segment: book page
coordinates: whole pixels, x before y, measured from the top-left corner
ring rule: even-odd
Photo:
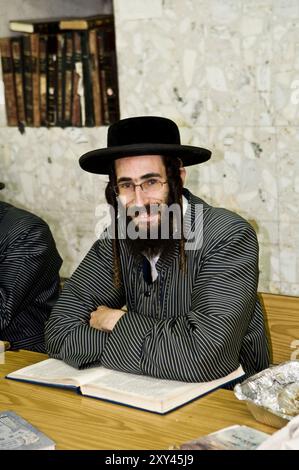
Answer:
[[[64,363],[63,361],[55,359],[47,359],[36,364],[20,369],[15,372],[8,374],[7,378],[13,378],[32,381],[33,382],[62,385],[71,385],[78,386],[94,378],[95,373],[100,375],[102,367],[96,367],[83,370],[78,370]]]
[[[98,389],[112,390],[116,390],[121,393],[146,397],[159,397],[159,400],[174,394],[180,394],[192,387],[198,387],[199,384],[186,383],[173,380],[169,380],[159,379],[147,376],[131,374],[109,370],[110,369],[104,369],[102,377],[97,377],[85,384],[84,390]]]
[[[196,383],[181,382],[173,380],[159,379],[147,376],[131,374],[109,370],[103,368],[101,377],[95,377],[81,388],[82,393],[93,395],[100,397],[109,397],[109,392],[112,400],[116,394],[120,400],[122,396],[124,400],[129,397],[133,397],[138,398],[138,401],[142,400],[154,402],[174,405],[180,402],[182,403],[194,397],[199,396],[227,382],[240,376],[244,373],[241,365],[237,370],[225,377],[208,382]]]

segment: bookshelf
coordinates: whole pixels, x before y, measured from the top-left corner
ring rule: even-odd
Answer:
[[[0,126],[19,127],[21,134],[26,127],[91,127],[106,126],[119,119],[118,80],[113,9],[112,0],[86,0],[83,5],[77,1],[54,0],[53,2],[11,0],[12,7],[0,19],[0,38],[0,47],[2,58],[0,93]],[[23,31],[15,32],[9,30],[9,20],[27,20],[33,18],[37,23],[31,22],[27,24],[34,29],[31,33]],[[86,28],[71,24],[63,25],[61,20],[72,17],[93,18],[89,20]],[[48,23],[45,19],[55,18],[58,20]],[[31,11],[34,4],[38,5],[38,10]],[[94,20],[95,15],[102,15],[100,19]]]

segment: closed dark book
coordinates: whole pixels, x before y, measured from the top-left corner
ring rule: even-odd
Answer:
[[[85,102],[85,110],[84,125],[87,127],[93,127],[95,124],[94,118],[93,99],[92,87],[91,68],[90,58],[89,54],[88,31],[83,31],[79,34],[81,34],[81,49],[82,53],[83,75],[84,90]]]
[[[40,118],[42,127],[47,125],[47,49],[48,37],[45,35],[40,35],[39,38],[39,80],[40,84],[39,88],[40,96]]]
[[[39,74],[39,34],[33,34],[29,36],[30,40],[31,48],[31,60],[32,82],[32,88],[33,110],[33,126],[39,127],[41,122],[40,115],[40,88],[39,90],[40,85]]]
[[[31,49],[31,40],[29,35],[23,37],[23,47],[24,69],[24,86],[25,106],[26,124],[29,126],[33,126],[33,91],[32,72]]]
[[[23,50],[22,37],[15,37],[11,39],[11,47],[14,73],[16,94],[17,108],[18,124],[24,126],[26,122],[25,109],[25,105],[23,75],[24,72],[23,67]]]
[[[61,33],[57,35],[57,65],[56,69],[57,73],[56,88],[56,98],[57,116],[56,125],[63,127],[63,108],[64,86],[64,80],[65,58],[65,35]]]
[[[72,97],[73,75],[73,70],[74,66],[73,61],[73,43],[72,32],[66,32],[65,35],[65,45],[64,58],[65,62],[64,67],[63,93],[63,126],[72,126]]]
[[[0,46],[1,58],[3,77],[5,98],[5,102],[7,121],[8,126],[18,126],[17,103],[15,85],[14,75],[13,70],[13,63],[11,49],[11,45],[10,38],[0,38]]]
[[[73,44],[73,64],[72,87],[72,126],[83,126],[82,115],[85,115],[85,102],[83,82],[83,70],[81,48],[81,37],[80,32],[76,31],[72,32]]]
[[[55,126],[57,122],[57,99],[56,95],[57,79],[57,35],[48,35],[47,61],[47,126]]]
[[[114,28],[102,28],[97,31],[98,42],[99,68],[102,100],[103,116],[103,124],[108,125],[118,120],[120,115],[119,108],[118,80],[117,69],[117,64],[115,44],[115,37]]]
[[[97,45],[97,30],[89,30],[89,41],[90,63],[91,77],[92,87],[93,101],[94,115],[95,125],[100,126],[103,124],[102,105],[100,85],[99,66],[99,61]]]

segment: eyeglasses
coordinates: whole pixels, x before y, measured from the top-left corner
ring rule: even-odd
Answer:
[[[117,195],[122,195],[126,196],[131,195],[135,193],[136,187],[140,187],[144,193],[151,194],[156,193],[161,190],[164,184],[167,184],[167,181],[163,182],[158,179],[154,178],[151,178],[139,184],[136,184],[132,182],[126,182],[120,183],[116,186],[114,186],[114,190]]]

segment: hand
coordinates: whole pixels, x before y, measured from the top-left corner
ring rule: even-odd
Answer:
[[[126,312],[120,309],[113,309],[108,307],[104,305],[100,305],[95,311],[91,312],[90,321],[89,323],[91,327],[95,328],[99,330],[107,332],[111,332],[117,322]]]

